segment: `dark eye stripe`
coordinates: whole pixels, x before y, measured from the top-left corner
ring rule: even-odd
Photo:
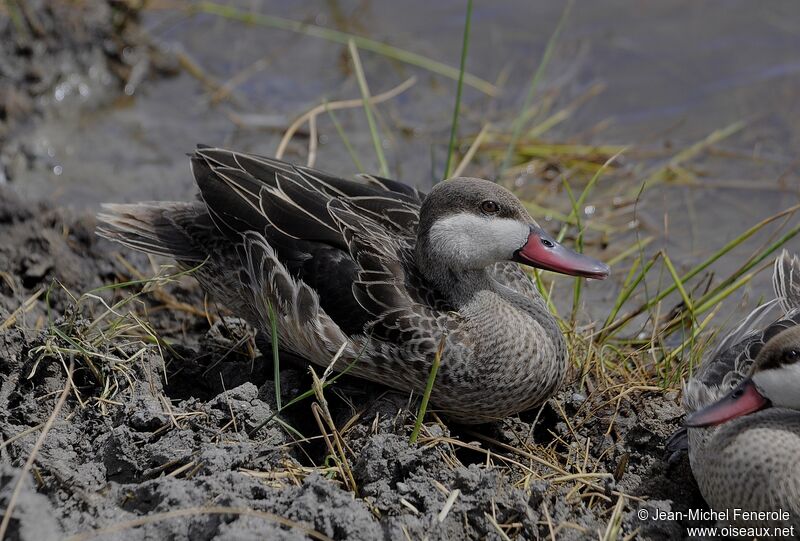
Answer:
[[[800,363],[800,326],[790,319],[783,319],[772,324],[763,332],[762,339],[765,343],[760,349],[756,357],[754,370],[759,371],[769,369],[775,369]]]
[[[789,348],[770,352],[768,356],[759,365],[759,370],[775,369],[795,364],[800,362],[800,349],[796,348]]]

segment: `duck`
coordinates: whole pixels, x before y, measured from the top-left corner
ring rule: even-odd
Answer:
[[[721,522],[743,528],[769,528],[758,533],[759,538],[780,537],[774,528],[794,528],[794,533],[783,537],[800,536],[800,383],[800,260],[784,249],[774,263],[773,282],[775,298],[752,311],[741,324],[724,338],[687,384],[684,391],[683,404],[688,414],[684,423],[687,429],[689,458],[691,469],[706,502],[716,511],[729,511]],[[756,515],[734,514],[735,509],[771,513]],[[778,317],[761,328],[761,323],[776,312]]]
[[[610,267],[598,260],[565,247],[537,224],[513,193],[492,181],[474,178],[454,178],[435,184],[428,194],[401,182],[369,175],[350,180],[272,158],[200,145],[190,156],[191,169],[200,194],[197,201],[105,204],[98,216],[98,235],[132,249],[171,258],[182,268],[190,268],[204,290],[232,312],[248,321],[260,335],[270,337],[274,326],[281,349],[316,365],[404,391],[423,392],[438,350],[441,363],[430,398],[433,408],[459,423],[472,424],[494,421],[539,406],[560,388],[568,367],[568,351],[559,325],[522,265],[585,278],[604,279]]]

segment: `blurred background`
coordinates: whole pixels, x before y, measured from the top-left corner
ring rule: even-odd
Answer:
[[[380,174],[383,168],[373,142],[377,137],[385,157],[385,174],[424,189],[444,178],[467,11],[467,1],[261,1],[178,2],[173,0],[57,2],[8,0],[0,5],[3,33],[0,64],[4,127],[0,134],[0,179],[26,199],[93,212],[101,202],[191,198],[195,191],[185,155],[197,142],[274,156],[289,125],[317,106],[313,123],[302,122],[282,153],[283,158],[345,176],[361,171]],[[649,253],[665,246],[682,270],[700,261],[756,223],[798,202],[800,119],[800,4],[793,1],[695,1],[691,0],[563,2],[475,0],[472,13],[452,171],[494,179],[516,189],[538,220],[573,223],[568,238],[583,230],[587,249],[611,260],[646,244]],[[764,229],[721,259],[720,268],[729,267],[797,223],[792,217]],[[353,39],[369,94],[376,97],[374,135],[368,124],[357,69],[348,41]],[[571,203],[599,172],[575,217]],[[755,281],[760,295],[767,280]]]

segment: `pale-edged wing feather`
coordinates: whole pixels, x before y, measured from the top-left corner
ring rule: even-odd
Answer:
[[[317,362],[339,348],[346,337],[360,335],[424,358],[432,356],[443,333],[457,331],[461,322],[446,299],[425,280],[413,264],[420,205],[426,194],[399,182],[367,175],[359,182],[338,178],[323,172],[256,155],[200,146],[190,158],[202,203],[156,203],[106,207],[100,234],[139,250],[174,257],[187,263],[209,260],[211,266],[203,271],[202,279],[209,288],[234,297],[237,304],[268,326],[270,304],[278,315],[281,341],[287,349]],[[535,297],[532,282],[515,263],[497,264],[493,274],[499,282]],[[236,284],[214,284],[214,271]]]
[[[800,323],[800,260],[784,250],[775,261],[773,268],[773,285],[775,298],[757,307],[735,328],[724,337],[705,359],[697,371],[684,387],[683,401],[686,411],[691,412],[718,400],[738,384],[749,372],[753,362],[765,343],[782,331]],[[771,321],[771,323],[764,325],[764,321]]]

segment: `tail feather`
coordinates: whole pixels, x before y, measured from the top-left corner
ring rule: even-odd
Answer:
[[[212,225],[202,204],[182,202],[146,202],[134,204],[104,204],[97,218],[101,223],[97,231],[100,236],[139,251],[173,258],[180,262],[195,263],[205,260],[208,254],[198,239],[202,238],[202,230],[207,230]]]
[[[773,285],[776,296],[785,312],[789,312],[794,309],[800,308],[800,258],[796,255],[791,255],[785,248],[775,262],[773,276]]]

